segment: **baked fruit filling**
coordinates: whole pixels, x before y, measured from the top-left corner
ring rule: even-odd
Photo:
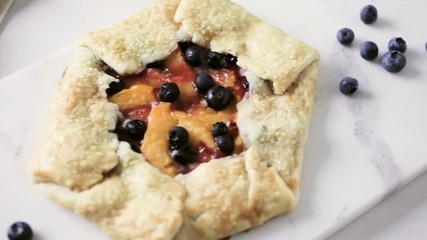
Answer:
[[[230,155],[240,153],[244,147],[236,122],[237,112],[236,103],[241,101],[248,89],[248,83],[241,70],[236,64],[237,58],[233,55],[214,52],[206,48],[187,42],[182,42],[165,60],[148,64],[146,69],[139,74],[128,76],[121,76],[108,66],[105,67],[105,72],[119,81],[111,83],[107,91],[109,101],[118,105],[123,117],[119,120],[115,131],[118,135],[119,140],[128,142],[134,151],[142,153],[148,162],[168,175],[174,176],[180,173],[188,173],[204,162]]]

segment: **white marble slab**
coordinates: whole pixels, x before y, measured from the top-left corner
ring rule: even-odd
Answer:
[[[377,23],[366,27],[358,18],[359,9],[368,2],[327,0],[321,1],[307,0],[289,3],[275,0],[263,1],[262,5],[257,2],[247,2],[240,0],[250,10],[264,19],[318,48],[322,55],[322,66],[304,165],[301,192],[301,203],[295,211],[232,239],[322,239],[362,213],[396,189],[422,172],[427,168],[427,152],[423,147],[423,137],[427,132],[427,110],[424,106],[427,96],[424,92],[427,87],[427,54],[424,48],[427,32],[422,26],[427,22],[427,15],[423,14],[427,6],[427,1],[415,0],[403,2],[372,1],[378,8],[380,17]],[[0,81],[0,158],[4,163],[0,171],[0,202],[1,210],[0,229],[6,229],[11,222],[22,219],[31,223],[40,239],[106,239],[105,235],[92,224],[62,209],[31,189],[31,185],[26,177],[25,168],[34,150],[48,104],[57,82],[70,57],[70,48]],[[384,53],[387,41],[393,36],[402,36],[408,41],[408,66],[399,74],[386,73],[378,64],[364,61],[358,54],[358,47],[363,41],[372,40],[380,46],[380,53]],[[350,98],[340,94],[337,88],[339,80],[348,74],[360,80],[360,91]],[[344,26],[352,28],[356,34],[356,41],[350,48],[340,46],[335,39],[336,30]]]

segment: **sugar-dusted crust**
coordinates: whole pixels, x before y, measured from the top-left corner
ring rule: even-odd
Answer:
[[[220,239],[261,224],[267,220],[291,210],[297,203],[301,164],[317,77],[319,55],[314,49],[263,22],[228,0],[159,0],[134,16],[110,28],[87,34],[76,47],[73,59],[65,73],[52,103],[46,127],[39,150],[30,168],[32,176],[38,188],[63,206],[97,223],[115,239]],[[171,178],[146,162],[143,156],[132,151],[127,143],[119,141],[113,131],[120,113],[116,105],[108,102],[105,90],[113,79],[102,71],[103,61],[121,74],[132,74],[141,72],[148,63],[166,58],[177,47],[177,43],[184,40],[190,40],[218,52],[229,53],[238,56],[238,65],[247,70],[246,75],[250,83],[250,91],[238,105],[237,123],[246,148],[241,154],[204,163],[190,173]]]
[[[49,112],[47,125],[45,129],[43,138],[36,157],[32,164],[32,172],[37,182],[53,182],[77,190],[84,190],[99,182],[103,179],[103,174],[114,168],[119,160],[116,153],[118,146],[117,136],[111,132],[115,127],[118,111],[118,107],[107,101],[105,90],[113,79],[101,71],[101,63],[88,48],[77,47],[71,64],[65,72],[55,95]]]

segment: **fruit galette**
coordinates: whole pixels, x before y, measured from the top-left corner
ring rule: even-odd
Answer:
[[[31,174],[38,189],[63,206],[97,223],[114,239],[220,239],[251,228],[294,208],[297,202],[301,164],[316,82],[319,57],[317,51],[262,21],[228,0],[159,0],[134,16],[110,28],[88,34],[82,38],[75,50],[73,60],[65,72],[53,100],[39,150],[31,166]]]

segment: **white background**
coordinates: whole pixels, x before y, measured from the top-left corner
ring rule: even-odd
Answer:
[[[71,0],[15,0],[8,14],[0,26],[0,79],[32,63],[76,42],[80,35],[87,31],[94,30],[110,25],[136,11],[148,1],[124,0]],[[427,173],[423,175],[398,192],[393,194],[386,200],[330,238],[331,240],[350,239],[427,239]],[[425,23],[418,26],[425,27]],[[0,229],[0,236],[4,230]]]

